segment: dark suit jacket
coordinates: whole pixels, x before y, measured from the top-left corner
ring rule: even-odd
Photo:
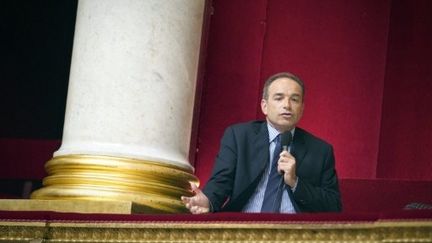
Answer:
[[[254,121],[247,123],[237,124],[227,128],[222,138],[220,150],[217,156],[212,174],[203,191],[209,199],[214,211],[241,211],[255,190],[269,161],[269,137],[266,121]],[[297,127],[295,131],[291,152],[296,159],[296,173],[299,179],[295,192],[292,194],[294,206],[298,212],[310,212],[341,211],[341,203],[337,177],[335,169],[335,161],[332,146],[302,129]],[[286,190],[292,190],[288,186]]]

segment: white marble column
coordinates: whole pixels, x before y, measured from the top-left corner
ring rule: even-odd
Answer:
[[[198,64],[204,14],[205,0],[80,0],[78,6],[75,33],[62,144],[59,150],[54,153],[54,157],[89,155],[94,156],[107,156],[117,158],[124,158],[178,167],[186,171],[194,171],[188,160]],[[44,192],[35,194],[35,198],[44,198]]]
[[[194,100],[204,6],[204,0],[172,0],[168,1],[152,0],[86,0],[79,2],[68,94],[62,145],[54,156],[73,154],[93,154],[126,157],[170,163],[184,167],[190,167],[188,159]]]

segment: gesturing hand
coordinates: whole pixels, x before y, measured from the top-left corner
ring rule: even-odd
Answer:
[[[195,194],[194,196],[190,197],[182,196],[181,199],[186,208],[193,214],[197,214],[208,213],[210,210],[210,206],[208,198],[206,196],[195,184],[191,183],[192,190]]]

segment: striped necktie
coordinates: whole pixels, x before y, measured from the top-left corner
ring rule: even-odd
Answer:
[[[278,155],[282,152],[281,143],[281,139],[280,134],[275,138],[276,144],[273,156],[273,160],[271,164],[270,172],[266,188],[262,207],[260,212],[279,212],[281,203],[281,194],[280,192],[282,184],[281,182],[282,176],[278,173],[277,168],[277,162],[280,156]]]

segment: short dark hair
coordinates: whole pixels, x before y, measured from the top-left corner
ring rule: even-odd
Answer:
[[[280,78],[286,78],[290,79],[294,81],[300,85],[302,89],[302,96],[304,99],[305,89],[304,84],[302,80],[297,76],[291,73],[287,72],[279,72],[281,73],[277,73],[268,78],[265,83],[263,89],[263,93],[262,98],[266,100],[268,99],[268,89],[272,82]]]

